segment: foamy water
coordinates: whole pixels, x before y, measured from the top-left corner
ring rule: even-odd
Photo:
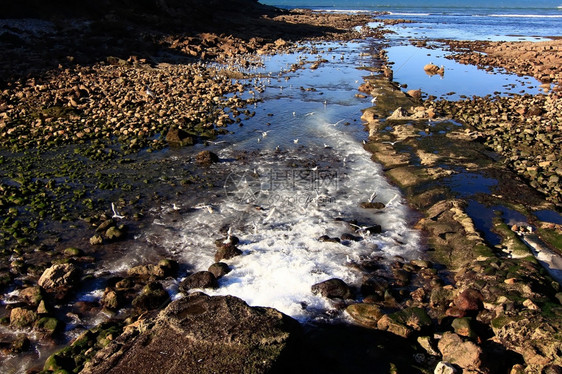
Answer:
[[[272,151],[265,151],[255,163],[248,165],[248,170],[255,173],[261,187],[248,203],[237,196],[227,196],[223,201],[213,201],[213,213],[205,209],[197,210],[175,226],[180,231],[175,238],[169,238],[163,243],[185,262],[193,265],[193,271],[205,270],[212,264],[215,251],[214,238],[219,237],[218,228],[228,226],[241,241],[239,247],[244,255],[225,261],[234,269],[220,281],[220,288],[215,291],[204,290],[211,294],[231,294],[242,298],[252,305],[273,307],[302,321],[321,316],[331,307],[327,299],[311,294],[311,285],[332,278],[341,278],[349,284],[358,286],[363,274],[349,266],[365,260],[373,260],[380,257],[391,258],[395,255],[410,258],[421,256],[418,233],[408,226],[409,211],[402,202],[401,193],[382,177],[380,167],[370,160],[370,155],[362,149],[362,144],[335,126],[311,119],[307,125],[317,136],[319,146],[297,147],[288,151],[287,157],[295,161],[315,159],[315,153],[329,153],[330,167],[286,168],[286,158],[278,159]],[[354,227],[345,221],[358,220],[358,226],[382,225],[382,234],[370,235],[360,231],[357,235],[364,235],[360,242],[330,243],[318,241],[319,236],[339,237],[345,233],[354,233]],[[360,202],[369,200],[374,194],[376,200],[386,204],[386,208],[380,211],[369,211],[358,207]],[[228,158],[237,147],[222,150],[220,157]],[[273,177],[275,186],[271,188],[270,182]]]
[[[267,87],[261,95],[265,101],[254,108],[255,116],[244,121],[244,126],[222,138],[213,149],[223,161],[210,167],[218,175],[225,175],[222,188],[214,188],[199,196],[190,196],[177,200],[172,207],[166,206],[153,210],[158,217],[121,259],[106,265],[105,271],[121,272],[134,265],[152,260],[157,256],[171,256],[187,267],[187,272],[206,270],[214,262],[215,240],[223,236],[228,227],[240,240],[241,256],[225,260],[233,270],[220,280],[218,289],[202,291],[215,295],[236,295],[252,305],[273,307],[304,322],[324,318],[334,306],[330,301],[311,292],[311,285],[332,278],[340,278],[352,286],[359,286],[364,275],[354,266],[364,261],[387,261],[399,256],[409,259],[424,256],[419,233],[409,225],[413,214],[404,203],[400,192],[383,177],[381,167],[370,159],[370,154],[363,149],[363,140],[367,135],[359,119],[362,109],[370,105],[369,98],[355,98],[356,90],[363,80],[364,71],[356,68],[365,64],[359,52],[367,43],[331,44],[318,45],[318,51],[266,58],[261,73],[267,73],[260,83]],[[316,61],[319,55],[328,60],[313,70],[307,68],[288,73],[288,67],[299,60]],[[346,233],[363,237],[360,241],[326,242],[318,240],[321,236],[338,237]],[[387,206],[382,210],[362,209],[359,204],[370,200],[381,202]],[[364,228],[380,224],[383,233],[370,235]],[[244,151],[252,152],[249,159],[237,162],[237,155]],[[167,287],[174,295],[177,291],[177,283]],[[178,163],[188,162],[189,156],[184,160],[178,155]]]

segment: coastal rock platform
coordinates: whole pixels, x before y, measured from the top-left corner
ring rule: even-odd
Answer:
[[[243,301],[232,296],[212,297],[202,294],[194,294],[187,297],[174,301],[158,314],[157,318],[144,320],[124,328],[124,333],[96,354],[81,372],[85,374],[118,373],[209,373],[213,372],[232,373],[259,373],[272,372],[283,355],[291,349],[292,343],[300,334],[300,326],[297,321],[271,308],[250,307]]]

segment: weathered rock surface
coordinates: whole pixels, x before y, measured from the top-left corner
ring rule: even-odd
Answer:
[[[216,262],[209,267],[208,270],[210,272],[214,275],[216,279],[218,279],[222,277],[231,271],[230,267],[226,263],[220,262]]]
[[[191,136],[185,131],[181,129],[175,128],[170,128],[166,135],[166,141],[172,146],[180,147],[186,145],[192,145],[195,143],[195,139]]]
[[[132,305],[136,308],[143,311],[159,309],[166,305],[170,298],[168,293],[163,287],[161,283],[157,282],[151,282],[144,286],[139,295],[132,301]]]
[[[458,370],[452,365],[448,363],[441,361],[440,361],[437,365],[434,371],[434,374],[454,374],[458,372]]]
[[[562,72],[560,68],[560,56],[562,49],[562,41],[558,40],[552,40],[545,42],[493,42],[479,41],[475,42],[465,41],[449,41],[449,45],[454,51],[463,53],[457,53],[449,57],[466,64],[470,64],[487,67],[501,67],[518,74],[523,74],[533,76],[540,81],[548,83],[553,82],[560,83],[562,78]]]
[[[463,341],[461,337],[454,333],[446,332],[438,343],[438,347],[442,354],[444,361],[457,365],[463,369],[479,373],[487,373],[490,371],[483,365],[484,354],[481,348],[471,341]]]
[[[356,303],[358,304],[353,304],[347,307],[346,311],[356,323],[369,328],[377,328],[377,323],[384,315],[380,308],[377,305],[364,303]]]
[[[38,317],[34,311],[27,309],[18,307],[11,310],[10,315],[10,326],[17,328],[27,327],[33,324]]]
[[[215,254],[215,261],[218,262],[224,259],[229,259],[242,254],[242,251],[237,248],[234,244],[230,243],[222,243],[218,248],[216,253]]]
[[[45,289],[54,289],[60,287],[72,287],[76,285],[75,283],[78,281],[81,273],[80,269],[74,265],[70,263],[63,264],[57,264],[50,267],[44,271],[39,280],[37,284]]]
[[[546,95],[511,98],[473,98],[460,103],[426,101],[426,112],[438,117],[446,113],[466,125],[455,127],[443,120],[438,123],[421,120],[412,121],[409,114],[418,110],[396,102],[393,108],[386,108],[386,116],[396,111],[395,121],[383,121],[384,114],[372,110],[364,119],[373,121],[373,126],[368,125],[369,141],[365,146],[382,165],[387,175],[402,188],[410,203],[425,215],[416,226],[427,233],[432,262],[446,266],[447,272],[431,269],[416,269],[417,276],[441,274],[442,278],[416,284],[405,297],[404,289],[396,289],[418,281],[409,267],[393,268],[393,282],[364,281],[361,290],[367,302],[383,308],[422,307],[446,332],[439,346],[443,361],[456,365],[467,373],[508,371],[513,367],[523,367],[526,373],[539,373],[561,364],[560,338],[562,308],[557,297],[560,287],[539,265],[519,236],[529,235],[523,230],[506,226],[506,220],[495,207],[499,205],[524,214],[532,225],[535,219],[529,210],[539,210],[541,206],[551,206],[508,168],[497,162],[497,156],[482,144],[482,139],[507,158],[505,164],[514,165],[535,177],[531,186],[548,193],[547,199],[557,204],[560,185],[556,183],[559,169],[556,156],[559,152],[559,92]],[[404,337],[410,337],[414,330],[391,313],[380,317],[376,314],[377,327]],[[497,184],[487,191],[477,182],[478,191],[466,191],[450,182],[454,179],[469,184],[474,177]],[[491,246],[486,232],[481,228],[488,219],[501,240],[501,245]],[[349,314],[358,323],[370,315],[354,309]],[[485,209],[495,210],[496,217],[488,218],[480,212]],[[431,355],[429,342],[421,339],[420,346]],[[492,362],[485,362],[484,352],[497,358]],[[386,100],[392,102],[392,91]],[[381,76],[376,82],[385,82]],[[474,209],[474,200],[480,208]],[[408,124],[400,119],[408,118]]]
[[[207,166],[212,164],[218,162],[219,160],[218,156],[215,153],[205,150],[197,154],[195,158],[197,163],[201,165]]]
[[[311,287],[312,292],[315,294],[319,294],[324,297],[331,298],[337,298],[346,299],[351,297],[352,295],[351,291],[348,285],[341,279],[334,278],[316,284]]]
[[[217,288],[218,284],[217,280],[215,276],[212,272],[208,271],[200,271],[186,277],[179,285],[179,289],[184,292],[188,291],[195,288]]]
[[[203,294],[196,294],[174,301],[152,321],[144,323],[143,328],[125,327],[125,333],[115,339],[104,349],[98,352],[81,373],[85,374],[108,373],[188,373],[264,373],[272,370],[279,359],[291,349],[292,340],[300,334],[300,325],[293,319],[271,308],[249,307],[243,300],[230,296],[211,297]]]

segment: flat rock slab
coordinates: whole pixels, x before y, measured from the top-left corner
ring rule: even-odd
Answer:
[[[145,373],[149,374],[166,373],[258,373],[271,372],[279,358],[289,350],[296,336],[300,335],[300,326],[298,322],[274,309],[261,307],[250,307],[243,300],[230,296],[218,296],[212,297],[200,293],[174,301],[151,322],[124,329],[125,332],[97,354],[92,361],[84,369],[81,373]]]

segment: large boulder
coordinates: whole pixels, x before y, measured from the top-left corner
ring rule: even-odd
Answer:
[[[348,285],[342,280],[337,278],[333,278],[316,284],[311,287],[311,291],[315,294],[319,294],[324,297],[329,298],[334,298],[347,299],[352,297],[351,291]]]
[[[41,276],[38,282],[39,286],[47,290],[54,289],[61,287],[66,287],[71,288],[75,286],[80,277],[81,273],[80,269],[70,263],[66,263],[62,264],[56,264],[46,269]]]
[[[183,130],[175,127],[171,127],[166,135],[166,140],[170,146],[180,147],[186,145],[193,145],[195,142],[195,138]]]
[[[212,272],[206,271],[200,271],[195,273],[188,276],[180,283],[179,288],[182,292],[187,292],[192,289],[210,288],[214,289],[218,287],[218,283],[216,278]]]
[[[379,307],[376,304],[360,303],[349,305],[346,309],[346,311],[355,322],[363,326],[370,328],[377,328],[377,324],[379,320],[383,317],[383,313]]]
[[[85,374],[126,373],[130,372],[154,374],[163,373],[261,373],[270,372],[277,360],[293,346],[293,342],[300,333],[300,325],[296,321],[272,308],[250,307],[242,300],[232,296],[219,296],[211,297],[200,292],[173,302],[152,321],[143,323],[141,327],[125,327],[125,333],[115,339],[106,347],[97,353],[81,372]]]
[[[488,373],[489,371],[484,364],[484,353],[481,347],[470,341],[465,341],[457,334],[450,332],[445,332],[438,344],[438,348],[442,355],[444,361],[454,364],[469,372]]]
[[[10,326],[16,328],[22,328],[30,326],[38,318],[37,313],[31,310],[23,308],[18,307],[10,310]]]

